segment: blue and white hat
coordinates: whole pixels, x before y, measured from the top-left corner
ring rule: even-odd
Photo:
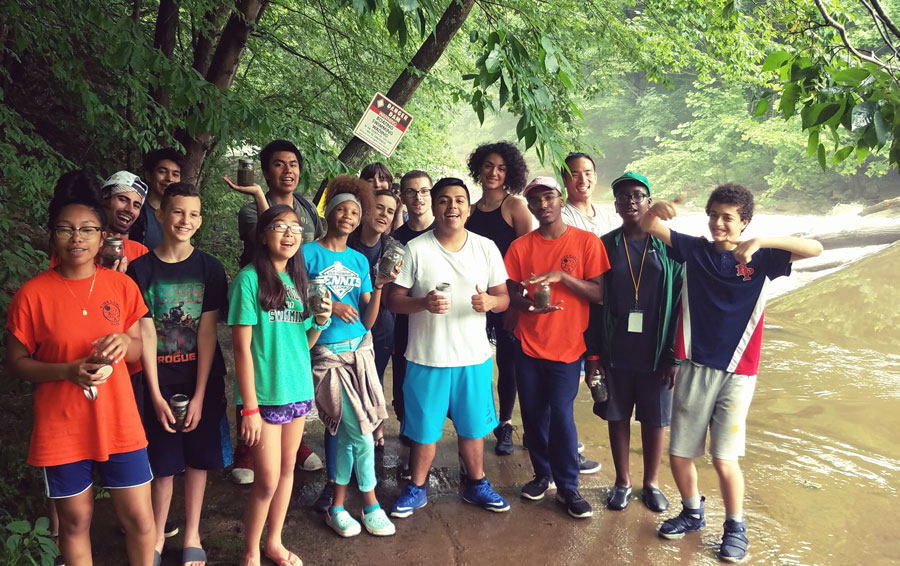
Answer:
[[[115,173],[105,180],[101,188],[101,194],[104,198],[108,198],[114,195],[123,193],[132,192],[137,193],[143,203],[147,195],[148,187],[144,181],[138,176],[130,172],[122,170]]]

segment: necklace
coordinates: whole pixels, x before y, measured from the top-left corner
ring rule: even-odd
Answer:
[[[98,269],[95,270],[92,281],[87,300],[89,302],[91,297]],[[68,285],[66,278],[61,276],[65,285],[67,289],[74,298],[78,301],[78,298]],[[82,302],[82,315],[86,317],[88,313],[87,309]]]

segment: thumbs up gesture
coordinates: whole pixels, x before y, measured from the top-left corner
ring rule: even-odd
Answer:
[[[480,286],[476,284],[475,288],[476,292],[472,297],[472,307],[477,312],[487,312],[496,306],[496,299],[480,288]]]

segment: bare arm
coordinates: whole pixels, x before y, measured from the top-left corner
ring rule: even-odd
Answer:
[[[390,310],[398,314],[412,314],[424,311],[428,311],[437,314],[441,314],[449,310],[449,301],[437,295],[434,290],[430,291],[426,296],[414,298],[409,296],[409,289],[392,283],[389,293],[389,300]]]
[[[735,259],[738,263],[747,264],[751,259],[753,254],[761,248],[771,248],[783,250],[791,253],[790,261],[792,262],[807,258],[819,256],[823,250],[822,246],[817,240],[795,237],[766,237],[764,238],[754,238],[741,242],[733,242],[738,245],[733,251]]]
[[[510,300],[506,283],[491,287],[485,292],[477,284],[475,289],[476,294],[472,296],[472,307],[477,312],[490,312],[500,313],[506,311],[509,305]]]
[[[252,327],[248,325],[236,325],[232,327],[233,347],[235,362],[235,369],[238,387],[243,401],[244,410],[250,410],[259,408],[255,388],[255,374],[250,350],[252,335]],[[243,416],[240,433],[250,447],[259,442],[261,434],[261,416],[257,413]]]
[[[371,329],[377,320],[379,309],[381,305],[384,286],[390,284],[399,274],[403,262],[401,260],[394,268],[391,274],[387,276],[377,273],[373,287],[373,293],[365,293],[361,295],[361,303],[367,307],[363,318],[363,324],[367,330]]]
[[[322,304],[323,311],[314,315],[314,322],[318,325],[324,325],[330,318],[332,314],[332,307],[333,303],[330,299],[330,292],[327,292],[325,297],[323,297]],[[322,330],[310,327],[307,331],[308,348],[311,349],[315,346],[321,334]]]
[[[532,216],[525,203],[519,197],[513,196],[511,198],[507,198],[502,205],[508,210],[508,215],[511,221],[511,225],[514,229],[518,238],[532,231]]]
[[[189,432],[198,426],[202,417],[202,408],[217,341],[216,332],[216,327],[218,316],[218,310],[202,312],[198,328],[197,361],[198,359],[195,390],[189,404],[185,422],[185,432]]]
[[[648,211],[642,218],[640,222],[641,228],[647,232],[663,241],[666,245],[671,247],[672,243],[671,238],[671,230],[659,220],[668,220],[677,216],[677,208],[674,202],[666,201],[655,201]]]
[[[261,186],[257,184],[246,186],[240,186],[233,182],[226,174],[223,178],[230,188],[235,191],[252,196],[257,208],[257,215],[260,216],[270,207],[265,197],[265,194]]]
[[[164,430],[171,433],[176,432],[172,427],[176,421],[167,400],[162,397],[159,385],[157,359],[157,336],[153,318],[145,317],[138,320],[143,340],[147,347],[143,351],[141,356],[144,378],[156,416]]]
[[[522,286],[545,283],[550,284],[560,282],[580,297],[591,303],[601,303],[603,299],[603,274],[588,280],[576,278],[561,270],[555,270],[538,275],[534,275],[528,279],[522,282]]]

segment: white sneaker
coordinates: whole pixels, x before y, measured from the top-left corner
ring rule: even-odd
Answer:
[[[322,461],[319,456],[307,448],[302,443],[300,450],[298,451],[297,466],[304,471],[315,471],[323,469],[324,466]]]
[[[231,480],[236,484],[243,485],[252,484],[254,481],[254,472],[252,469],[244,468],[233,468],[230,475]]]

